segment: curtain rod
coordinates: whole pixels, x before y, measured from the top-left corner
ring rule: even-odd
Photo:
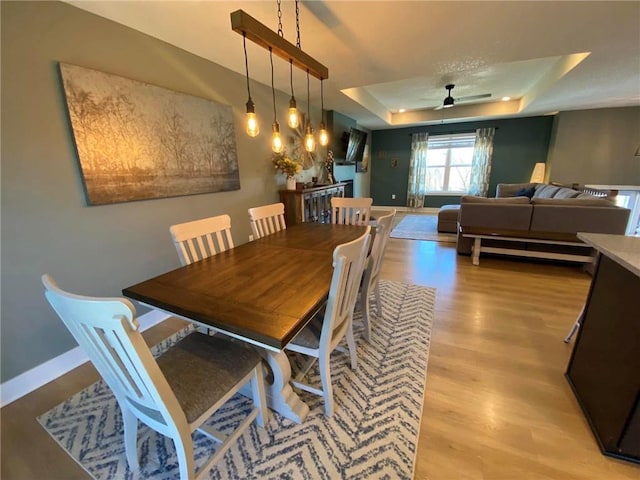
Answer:
[[[433,132],[433,136],[434,135],[448,135],[453,134],[472,133],[476,131],[478,129],[475,129],[471,130],[467,130],[451,131],[437,132]],[[493,129],[498,130],[501,128],[499,127],[482,127],[485,128],[495,128]],[[414,133],[410,133],[407,135],[411,136],[415,133],[420,133],[422,132],[414,132]],[[432,133],[427,131],[427,133]]]

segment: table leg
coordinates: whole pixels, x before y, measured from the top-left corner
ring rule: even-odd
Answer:
[[[477,237],[475,237],[474,242],[472,256],[472,264],[475,265],[479,265],[479,261],[481,246],[481,238]]]
[[[307,404],[302,401],[298,395],[292,388],[289,382],[291,378],[291,368],[289,360],[284,352],[275,352],[263,349],[257,349],[262,357],[267,363],[271,372],[265,379],[265,386],[267,401],[270,408],[276,411],[285,417],[297,423],[302,423],[309,412],[309,408]]]

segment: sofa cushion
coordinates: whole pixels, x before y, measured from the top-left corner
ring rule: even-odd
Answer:
[[[567,233],[588,232],[595,233],[624,234],[630,210],[609,205],[605,206],[591,204],[587,205],[572,203],[573,199],[563,199],[554,204],[544,204],[536,203],[533,207],[533,213],[530,226],[530,233],[537,232]]]
[[[553,195],[552,199],[568,199],[575,198],[580,195],[581,195],[581,192],[568,188],[561,188]]]
[[[516,197],[524,196],[525,197],[532,198],[535,192],[535,187],[531,186],[533,187],[527,188],[523,188],[517,191],[515,194]]]
[[[536,186],[534,195],[532,196],[535,198],[553,198],[554,196],[562,187],[558,186],[544,184],[540,184]]]
[[[528,189],[536,186],[536,183],[519,183],[515,184],[503,183],[499,183],[496,188],[496,197],[512,197],[517,196],[516,192],[523,189]]]
[[[535,205],[546,205],[569,206],[591,206],[612,207],[616,206],[613,202],[604,198],[600,198],[592,196],[576,198],[539,198],[535,197],[530,201]]]
[[[511,197],[506,197],[490,198],[474,196],[469,195],[461,197],[461,203],[471,203],[494,204],[529,204],[530,202],[529,198],[525,196]]]
[[[527,197],[512,197],[519,200],[515,202],[462,202],[460,210],[459,223],[463,229],[477,229],[517,230],[528,231],[533,208]]]

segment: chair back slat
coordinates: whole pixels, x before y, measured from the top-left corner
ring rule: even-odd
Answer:
[[[256,239],[269,235],[282,230],[286,229],[286,224],[284,216],[284,203],[276,203],[258,207],[249,208],[248,211],[253,238]]]
[[[48,275],[43,275],[42,280],[46,289],[45,296],[51,305],[112,391],[120,404],[124,404],[141,420],[161,432],[167,431],[168,425],[175,425],[176,421],[187,422],[179,404],[138,329],[139,325],[135,317],[135,309],[128,300],[121,298],[104,298],[86,297],[62,291]],[[178,420],[174,415],[182,415]]]
[[[233,240],[231,234],[231,220],[229,215],[219,215],[221,216],[212,217],[174,225],[170,226],[170,232],[177,252],[182,265],[186,265],[202,259],[230,249],[234,247]]]
[[[138,401],[145,403],[144,399],[149,398],[151,395],[148,382],[145,382],[145,372],[139,370],[139,362],[136,361],[136,356],[131,354],[131,348],[126,348],[130,344],[128,337],[122,337],[120,332],[113,331],[105,331],[104,333],[109,343],[109,347],[114,350],[111,360],[117,364],[119,368],[114,370],[117,376],[120,378],[124,388],[128,391],[136,394],[138,396],[129,395],[129,397],[138,399]]]
[[[86,324],[80,324],[79,326],[85,339],[84,349],[89,342],[94,348],[92,358],[96,358],[96,363],[102,363],[110,373],[103,375],[106,378],[112,378],[111,383],[117,383],[120,391],[124,391],[134,389],[138,395],[141,395],[139,390],[135,385],[126,369],[125,363],[119,358],[122,354],[121,349],[117,348],[120,343],[113,331],[109,332]],[[116,350],[116,353],[109,351]]]
[[[342,333],[348,326],[352,318],[369,244],[371,227],[367,226],[366,233],[354,241],[340,245],[333,250],[334,270],[321,333],[321,350],[323,343],[330,342],[334,338],[338,339],[342,338]]]
[[[366,197],[348,198],[350,197],[331,197],[331,219],[332,223],[337,224],[362,225],[369,225],[370,214],[372,203],[372,198]]]
[[[393,220],[397,211],[393,209],[384,215],[378,217],[376,223],[376,232],[370,254],[365,269],[365,281],[368,281],[372,286],[378,279],[381,268],[382,262],[386,249],[391,231]]]

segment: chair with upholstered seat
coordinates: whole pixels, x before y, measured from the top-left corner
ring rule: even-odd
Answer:
[[[186,265],[229,249],[234,247],[233,240],[231,234],[231,219],[227,214],[206,218],[174,225],[170,226],[170,232],[176,248],[181,264]]]
[[[334,410],[330,366],[330,355],[346,335],[352,370],[357,368],[357,354],[352,328],[353,314],[368,248],[371,227],[367,226],[366,233],[354,241],[343,244],[335,248],[333,255],[333,263],[334,269],[328,299],[323,312],[319,312],[299,334],[287,345],[286,349],[310,357],[301,370],[291,382],[293,386],[324,397],[325,416],[331,416]],[[317,388],[302,381],[316,361],[318,361],[322,387]]]
[[[282,230],[286,229],[286,225],[284,215],[284,203],[276,203],[274,204],[250,208],[248,210],[253,239],[257,239],[276,232]]]
[[[49,275],[42,275],[47,299],[113,392],[121,411],[124,425],[124,442],[127,461],[131,470],[139,470],[137,447],[137,429],[139,420],[151,428],[173,440],[178,458],[180,478],[184,480],[203,477],[254,420],[261,426],[265,425],[267,417],[261,358],[258,353],[245,345],[227,340],[220,336],[211,337],[198,333],[189,334],[155,359],[140,333],[133,305],[125,298],[101,298],[81,296],[62,291]],[[222,434],[202,424],[248,382],[251,386],[254,406],[234,432]],[[192,434],[196,429],[221,444],[212,456],[196,473],[195,468]]]
[[[331,222],[335,224],[364,225],[369,225],[370,214],[372,203],[372,198],[366,197],[349,198],[347,197],[331,197]]]
[[[379,287],[379,278],[382,262],[390,234],[393,221],[397,211],[393,209],[376,218],[376,230],[371,250],[365,268],[361,289],[361,296],[360,300],[364,327],[364,339],[370,340],[371,324],[371,316],[369,298],[372,291],[375,295],[376,306],[378,318],[382,315],[382,308]]]

